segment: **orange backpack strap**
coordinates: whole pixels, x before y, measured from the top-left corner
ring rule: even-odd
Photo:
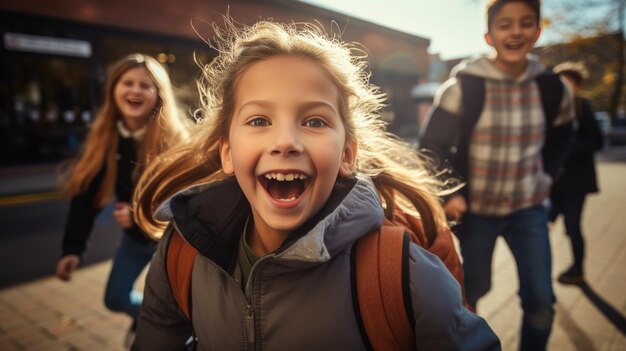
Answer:
[[[168,277],[173,294],[178,305],[188,319],[190,319],[191,311],[190,292],[191,282],[191,278],[194,262],[197,255],[197,250],[186,241],[178,231],[174,230],[171,236],[166,256],[166,265]]]
[[[410,294],[408,290],[408,258],[409,238],[403,227],[384,225],[380,231],[373,232],[359,239],[355,246],[353,260],[354,278],[356,282],[356,297],[358,304],[357,314],[359,314],[367,339],[374,350],[399,350],[408,351],[414,349],[414,334],[413,325],[409,317],[407,306],[411,306]]]

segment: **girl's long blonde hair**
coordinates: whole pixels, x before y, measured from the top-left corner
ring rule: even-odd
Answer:
[[[177,143],[187,137],[189,126],[184,120],[178,109],[169,76],[160,63],[150,56],[139,54],[131,54],[118,61],[110,67],[107,77],[103,107],[90,127],[84,146],[78,158],[72,161],[60,177],[60,187],[69,197],[84,192],[99,171],[105,166],[105,174],[97,194],[95,205],[101,207],[112,200],[117,169],[116,159],[118,136],[116,124],[123,117],[114,99],[114,90],[121,76],[130,69],[143,66],[148,72],[157,89],[158,99],[149,122],[147,131],[138,147],[137,174],[150,160]]]
[[[176,192],[198,183],[223,179],[228,176],[223,173],[220,158],[220,144],[227,139],[235,102],[235,93],[238,81],[247,68],[259,61],[276,56],[297,56],[307,58],[320,65],[330,76],[340,91],[340,114],[346,128],[346,143],[356,141],[358,149],[355,171],[371,176],[384,204],[386,217],[391,219],[396,208],[421,217],[427,236],[433,239],[439,225],[447,225],[437,194],[445,187],[428,170],[430,166],[426,158],[422,158],[412,147],[385,131],[385,125],[379,116],[385,96],[379,92],[379,88],[369,84],[369,76],[364,58],[354,46],[341,42],[338,38],[326,36],[321,29],[311,24],[281,24],[269,21],[261,21],[251,26],[237,26],[230,18],[226,18],[224,29],[213,26],[216,33],[214,47],[218,52],[218,56],[203,67],[203,74],[197,83],[201,97],[201,107],[197,112],[201,119],[190,142],[172,149],[158,157],[158,161],[149,165],[139,182],[135,196],[135,218],[145,231],[157,237],[165,224],[154,219],[153,214],[157,207]]]

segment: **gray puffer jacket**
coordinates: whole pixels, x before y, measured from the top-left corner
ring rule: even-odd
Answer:
[[[359,178],[346,181],[338,181],[328,202],[317,215],[291,234],[282,246],[274,252],[263,257],[254,264],[244,291],[241,287],[237,255],[238,244],[251,208],[233,177],[225,181],[192,187],[172,197],[156,212],[159,219],[168,220],[199,252],[194,264],[191,287],[192,323],[187,320],[174,299],[167,276],[165,261],[171,230],[167,230],[161,241],[148,273],[133,350],[179,350],[189,336],[196,333],[198,350],[367,350],[367,345],[360,330],[353,306],[350,253],[354,243],[358,238],[380,227],[383,222],[383,211],[375,188],[369,179]],[[438,258],[415,245],[411,245],[409,257],[410,288],[415,326],[415,343],[418,350],[500,350],[499,340],[484,320],[463,307],[459,285]]]

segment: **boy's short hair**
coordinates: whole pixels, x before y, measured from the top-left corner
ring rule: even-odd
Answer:
[[[553,71],[558,74],[566,76],[572,79],[576,84],[580,85],[584,80],[588,78],[589,73],[585,66],[583,62],[576,62],[569,61],[558,64],[554,67]]]
[[[540,4],[541,0],[487,0],[486,7],[487,31],[489,31],[496,15],[505,4],[512,2],[522,2],[528,5],[532,9],[536,16],[537,23],[538,27],[540,22],[541,17]]]

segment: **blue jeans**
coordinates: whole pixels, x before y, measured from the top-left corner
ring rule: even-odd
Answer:
[[[463,258],[465,291],[468,303],[475,307],[478,300],[490,290],[492,258],[496,240],[499,235],[503,236],[511,251],[516,262],[520,284],[519,293],[524,314],[522,324],[520,350],[544,350],[550,334],[554,315],[553,304],[555,300],[552,288],[551,273],[551,256],[547,225],[547,210],[542,206],[535,206],[503,217],[493,217],[481,216],[469,213],[465,216],[459,228],[458,235]]]
[[[123,312],[129,315],[135,320],[138,316],[143,296],[143,294],[138,292],[133,289],[136,280],[146,266],[150,261],[155,251],[155,246],[138,242],[127,234],[123,233],[121,243],[116,252],[106,288],[104,301],[106,306],[111,310],[118,312]]]

